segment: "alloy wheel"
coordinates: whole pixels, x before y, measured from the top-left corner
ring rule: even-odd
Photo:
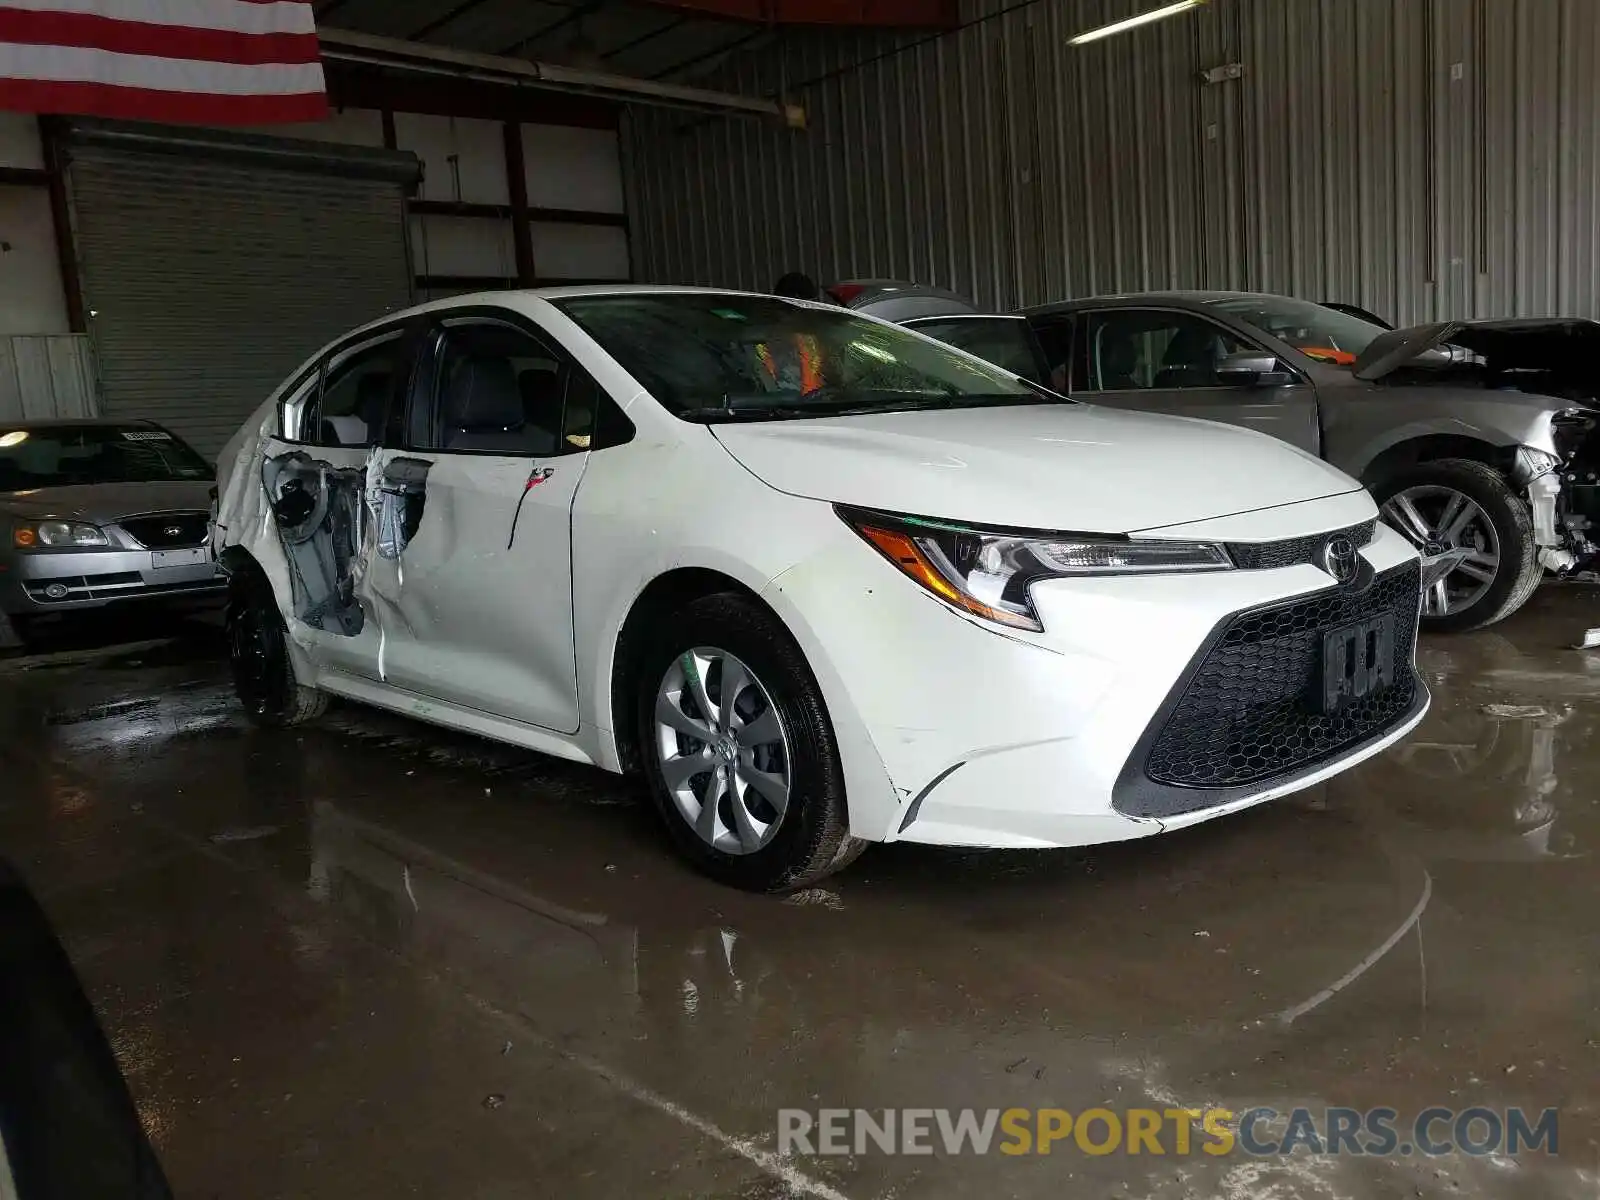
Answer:
[[[655,747],[663,780],[679,814],[707,845],[733,855],[748,855],[766,846],[777,833],[788,806],[791,787],[791,755],[787,731],[766,687],[746,664],[728,652],[714,647],[695,647],[674,659],[659,684],[654,709]]]
[[[1404,488],[1383,504],[1381,512],[1385,522],[1408,538],[1426,558],[1458,549],[1467,552],[1451,571],[1433,583],[1422,595],[1422,615],[1436,617],[1457,613],[1478,602],[1488,592],[1500,570],[1501,548],[1496,528],[1481,505],[1462,492],[1447,486],[1428,484]]]

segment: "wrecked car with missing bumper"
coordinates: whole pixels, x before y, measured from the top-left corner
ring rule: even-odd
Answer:
[[[1564,573],[1583,568],[1597,553],[1593,522],[1600,514],[1600,442],[1592,436],[1600,398],[1600,324],[1563,319],[1445,321],[1393,330],[1353,312],[1283,296],[1223,291],[1171,291],[1079,299],[1024,309],[1030,344],[1042,352],[1041,376],[1089,403],[1204,418],[1267,432],[1331,463],[1369,486],[1388,524],[1408,537],[1439,573],[1424,594],[1422,624],[1438,631],[1470,630],[1501,620],[1525,603],[1547,570]],[[997,317],[952,312],[922,322],[927,331],[955,345],[983,354],[995,340]]]
[[[1384,750],[1422,720],[1429,695],[1414,666],[1422,564],[1355,479],[1267,437],[1215,424],[1076,404],[925,335],[832,306],[726,291],[615,286],[493,293],[438,302],[364,326],[320,351],[266,403],[223,453],[213,545],[230,578],[228,636],[236,689],[253,721],[275,727],[309,720],[334,694],[613,771],[641,770],[671,841],[688,860],[723,882],[767,891],[801,886],[843,866],[875,840],[997,847],[1081,845],[1149,836],[1220,816],[1308,787]]]
[[[1521,491],[1530,514],[1537,567],[1563,574],[1592,565],[1600,549],[1591,534],[1600,515],[1600,440],[1594,436],[1600,417],[1600,323],[1585,319],[1518,319],[1438,322],[1385,333],[1374,339],[1351,367],[1355,378],[1387,386],[1438,389],[1437,412],[1430,415],[1440,428],[1464,437],[1500,434],[1493,452],[1474,449]],[[1389,503],[1384,514],[1423,547],[1424,554],[1454,550],[1446,523],[1442,540],[1403,503]],[[1407,411],[1422,403],[1430,392],[1407,397]]]

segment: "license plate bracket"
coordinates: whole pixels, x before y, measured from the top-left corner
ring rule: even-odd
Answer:
[[[208,559],[208,547],[196,547],[192,548],[151,551],[151,569],[156,570],[203,565]]]
[[[1395,674],[1394,619],[1392,614],[1382,614],[1329,631],[1323,634],[1319,693],[1322,713],[1332,714],[1393,684]]]

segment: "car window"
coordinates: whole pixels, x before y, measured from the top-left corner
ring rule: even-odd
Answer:
[[[327,363],[319,393],[303,414],[299,424],[300,440],[315,445],[334,447],[370,447],[381,441],[390,404],[411,375],[411,340],[406,329],[396,329],[335,353]]]
[[[1302,300],[1276,296],[1244,296],[1215,301],[1214,306],[1296,348],[1309,357],[1334,365],[1351,366],[1369,343],[1386,330],[1384,326],[1366,318],[1371,314],[1358,315]]]
[[[862,412],[1040,402],[1043,395],[1010,375],[898,328],[841,309],[748,295],[709,293],[640,293],[572,298],[557,304],[671,412],[691,420],[775,419]]]
[[[504,321],[492,319],[459,319],[447,322],[438,345],[426,431],[416,439],[415,448],[420,449],[542,457],[564,453],[566,368],[559,354],[530,332]]]
[[[568,450],[599,450],[622,444],[632,439],[635,428],[615,403],[586,372],[575,367],[571,370],[566,393],[566,405],[563,422],[563,440]]]
[[[491,316],[468,316],[446,321],[436,343],[431,383],[422,381],[413,409],[407,443],[412,449],[541,457],[598,449],[626,441],[632,436],[632,426],[593,379],[552,344],[521,325]]]
[[[1087,323],[1088,341],[1088,390],[1186,389],[1218,386],[1217,369],[1222,358],[1247,348],[1243,342],[1216,323],[1186,313],[1128,309],[1089,314]]]
[[[1032,340],[1025,321],[1021,318],[983,316],[979,317],[953,317],[918,321],[907,325],[921,333],[962,349],[1017,375],[1043,383]]]
[[[1048,374],[1047,385],[1059,392],[1066,393],[1072,385],[1070,378],[1072,358],[1074,322],[1072,316],[1037,317],[1030,320],[1034,335],[1041,349]]]
[[[42,425],[9,430],[0,422],[0,493],[70,485],[205,480],[214,474],[210,464],[174,435],[153,425]]]

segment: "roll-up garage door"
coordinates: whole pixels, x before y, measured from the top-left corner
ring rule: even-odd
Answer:
[[[213,458],[266,396],[312,351],[341,332],[409,304],[413,278],[408,259],[404,198],[420,176],[419,160],[407,153],[253,136],[85,121],[74,123],[67,134],[75,241],[100,377],[100,408],[105,417],[156,419]]]

